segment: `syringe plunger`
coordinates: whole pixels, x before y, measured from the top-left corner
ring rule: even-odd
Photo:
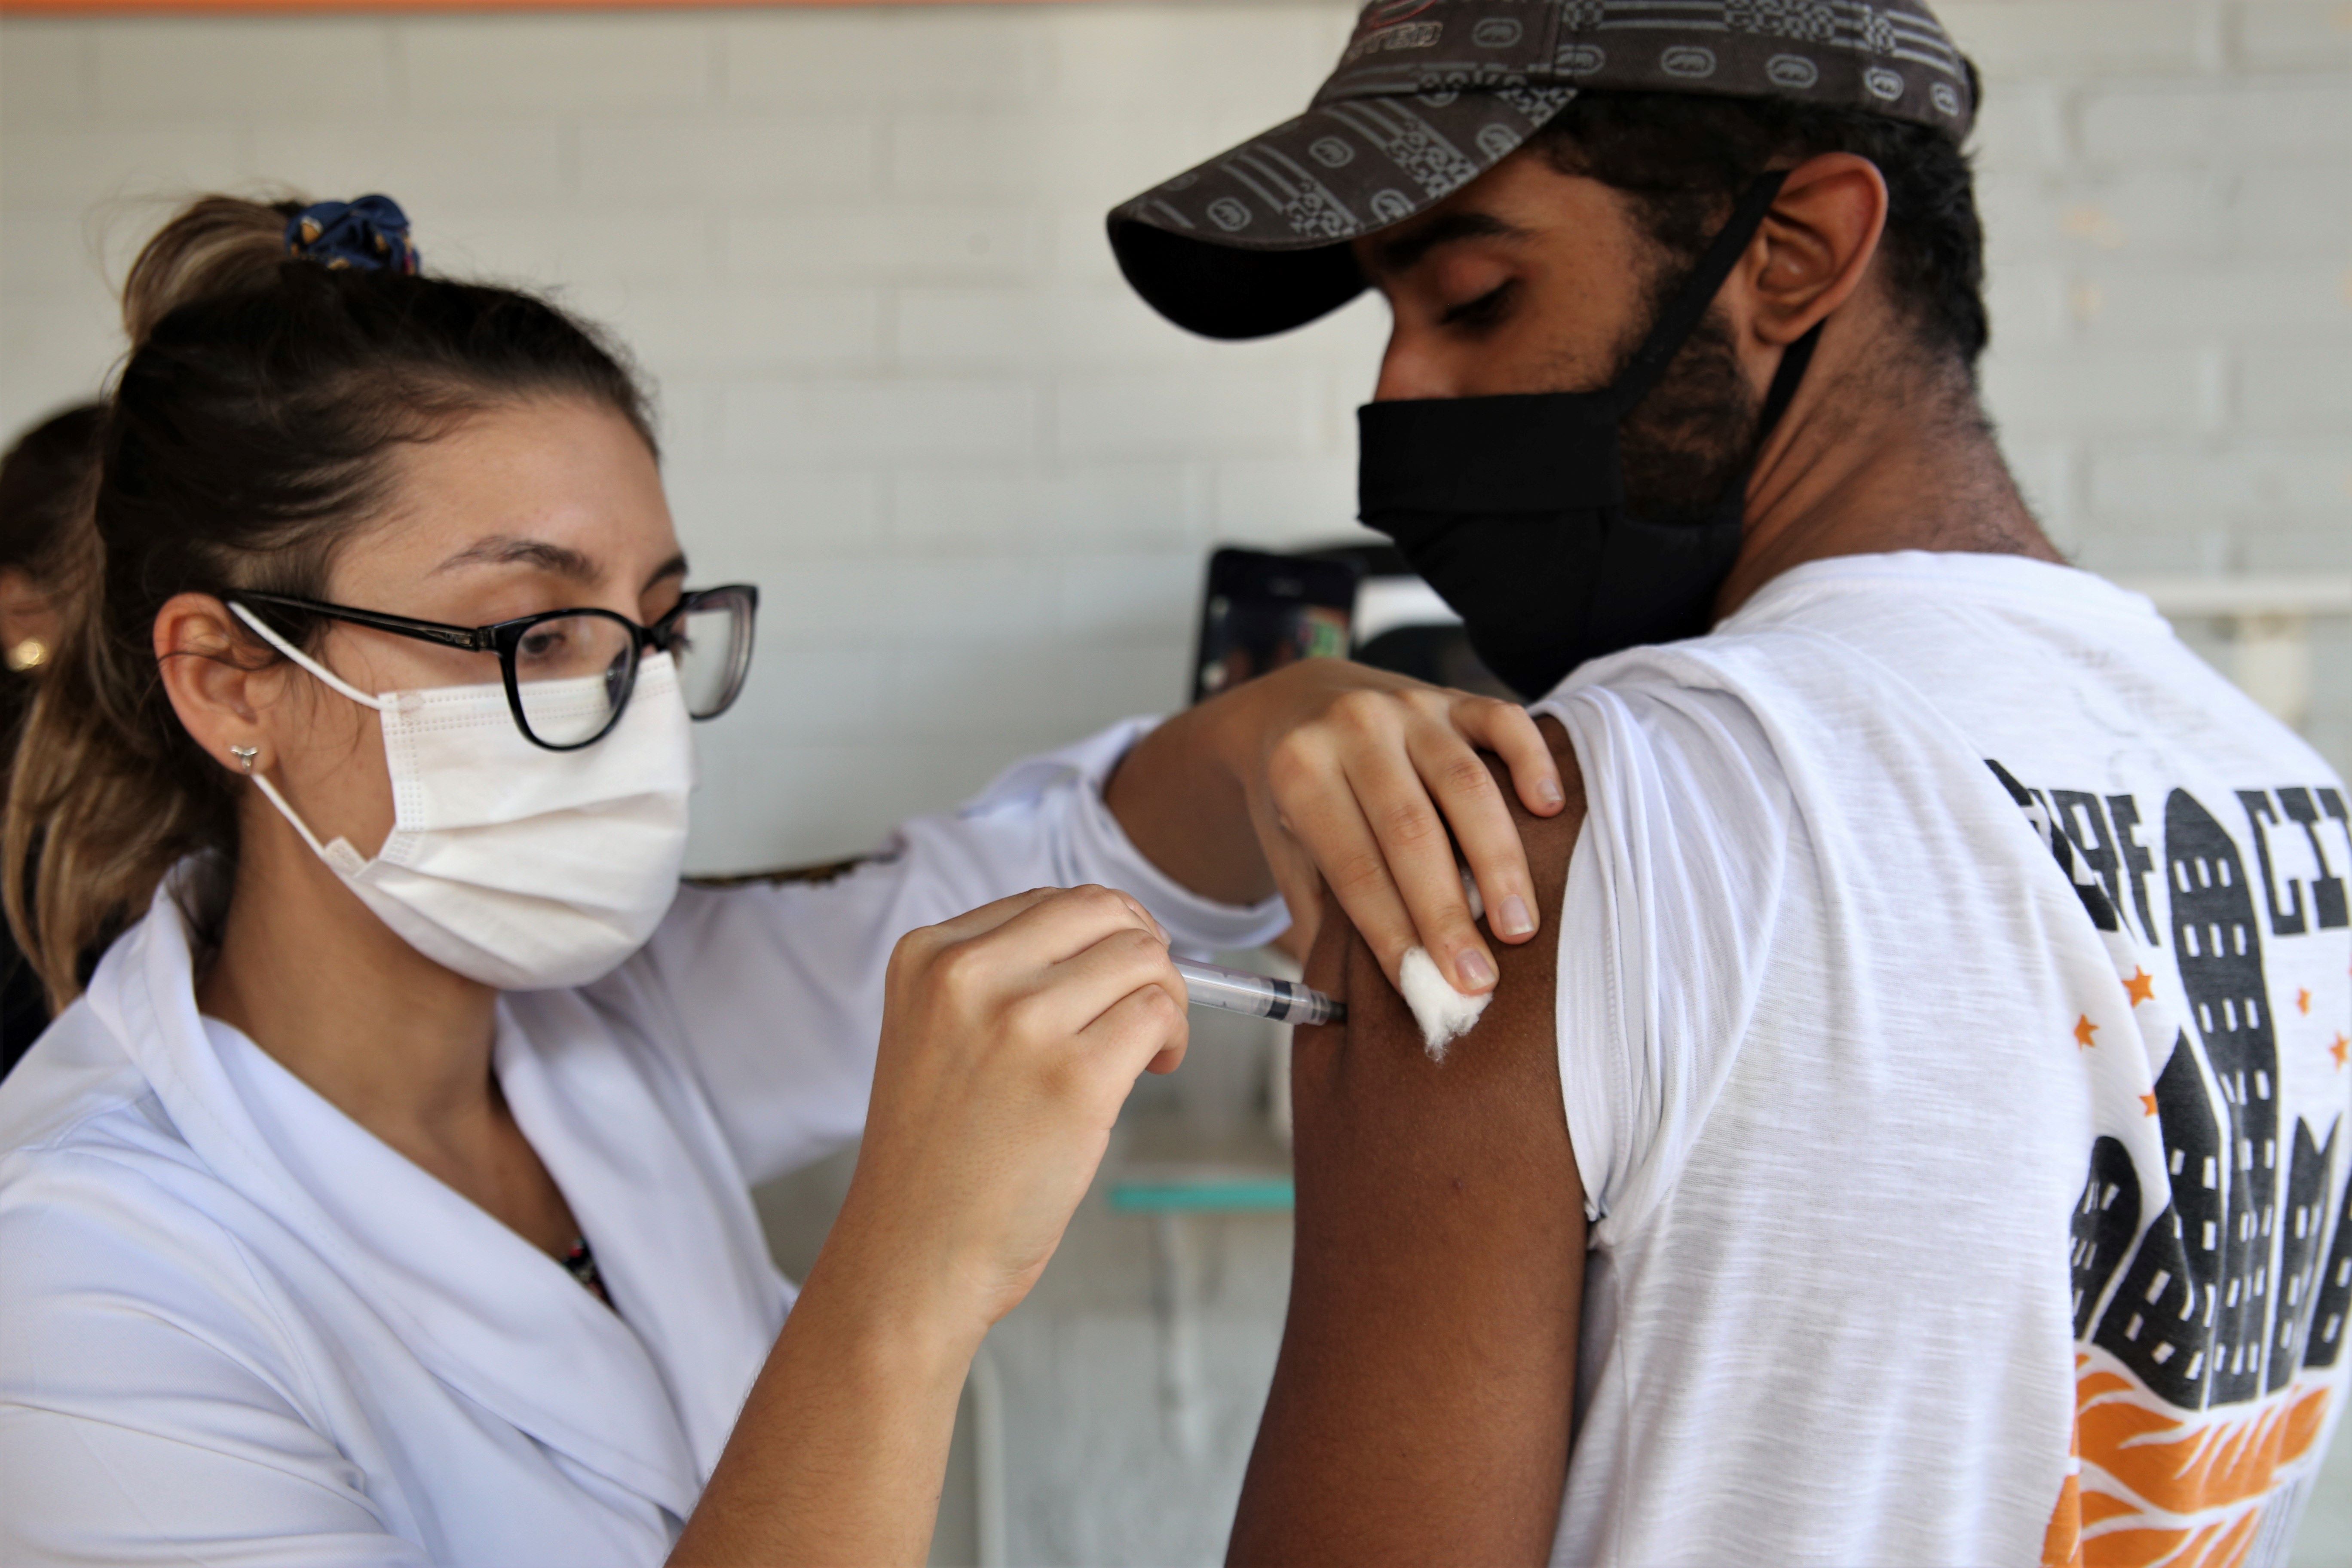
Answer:
[[[1343,1021],[1347,1013],[1344,1005],[1320,992],[1297,983],[1181,958],[1172,961],[1186,983],[1191,1004],[1301,1026],[1316,1026]]]

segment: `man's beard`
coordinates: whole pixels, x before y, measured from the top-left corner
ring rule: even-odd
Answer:
[[[1741,371],[1731,330],[1719,311],[1711,309],[1670,363],[1663,378],[1620,425],[1620,448],[1628,508],[1634,516],[1659,524],[1695,524],[1715,519],[1732,488],[1742,483],[1754,459],[1759,407]]]

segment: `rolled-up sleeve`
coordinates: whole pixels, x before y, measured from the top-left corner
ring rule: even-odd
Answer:
[[[1281,931],[1288,918],[1278,898],[1245,907],[1217,903],[1179,885],[1134,847],[1103,799],[1103,786],[1121,759],[1157,721],[1129,720],[1071,747],[1017,763],[959,810],[905,822],[875,856],[831,880],[687,889],[646,949],[590,994],[688,1056],[747,1175],[754,1184],[797,1167],[855,1138],[862,1126],[881,1019],[885,973],[893,946],[904,932],[1027,889],[1097,883],[1132,893],[1164,924],[1180,950],[1197,953],[1255,945]]]
[[[1675,1183],[1727,1075],[1752,1014],[1798,822],[1789,784],[1762,724],[1739,697],[1622,663],[1606,683],[1581,684],[1538,707],[1563,722],[1576,749],[1587,808],[1559,918],[1558,1038],[1564,1106],[1596,1240],[1608,1244],[1643,1220]]]

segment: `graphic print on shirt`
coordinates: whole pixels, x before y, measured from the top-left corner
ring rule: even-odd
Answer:
[[[2047,1564],[2261,1564],[2284,1560],[2296,1489],[2305,1483],[2352,1308],[2352,1181],[2347,1181],[2341,1089],[2284,1121],[2282,1051],[2302,1051],[2302,1079],[2343,1074],[2352,990],[2340,984],[2351,947],[2343,871],[2352,868],[2352,827],[2337,788],[2235,791],[2252,855],[2195,795],[2174,788],[2153,816],[2133,795],[2030,790],[1995,762],[1991,768],[2067,876],[2115,961],[2152,1080],[2138,1097],[2144,1125],[2100,1132],[2088,1153],[2088,1174],[2072,1218],[2070,1256],[2077,1353],[2076,1473],[2064,1484],[2044,1547]],[[2310,858],[2291,868],[2271,836],[2300,830]],[[2085,1011],[2074,1037],[2080,1048],[2117,1048]],[[2315,989],[2336,1018],[2311,1016]],[[2160,822],[2160,847],[2141,841]]]

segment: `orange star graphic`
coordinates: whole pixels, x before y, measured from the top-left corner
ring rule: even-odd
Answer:
[[[2340,1070],[2347,1065],[2347,1053],[2352,1053],[2352,1039],[2339,1033],[2328,1048]]]
[[[2094,1037],[2098,1026],[2092,1024],[2085,1015],[2078,1017],[2078,1022],[2074,1030],[2074,1035],[2080,1047],[2091,1047],[2095,1043]]]
[[[2306,988],[2297,990],[2296,1002],[2299,1012],[2306,1016],[2310,1013],[2311,994]]]
[[[2139,1096],[2144,1108],[2145,1114],[2152,1117],[2158,1114],[2158,1103],[2155,1096],[2151,1093]]]
[[[2137,965],[2135,974],[2123,982],[2130,1002],[2136,1005],[2152,1000],[2154,976]]]

